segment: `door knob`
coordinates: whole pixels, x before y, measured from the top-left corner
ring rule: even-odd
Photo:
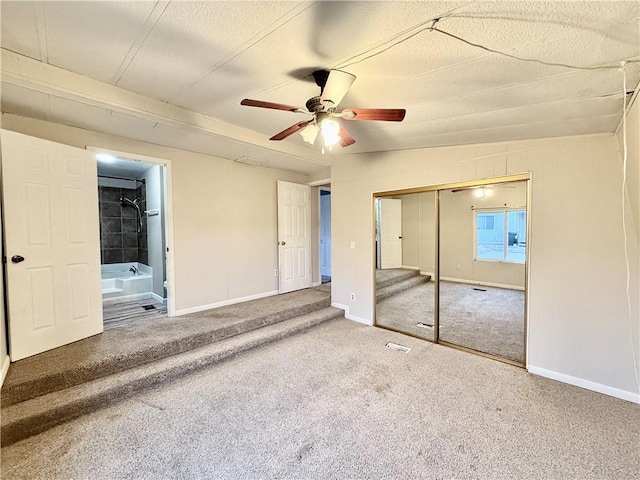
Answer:
[[[281,241],[280,243],[282,246],[286,245],[286,242],[285,241]]]
[[[19,263],[25,260],[25,258],[19,255],[14,255],[13,257],[12,255],[11,261],[14,263]]]

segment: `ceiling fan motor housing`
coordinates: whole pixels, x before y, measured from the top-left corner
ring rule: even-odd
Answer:
[[[306,108],[307,108],[309,112],[315,113],[323,110],[324,106],[321,100],[321,96],[317,96],[310,98],[306,103]]]

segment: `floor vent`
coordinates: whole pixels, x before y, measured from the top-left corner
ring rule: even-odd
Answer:
[[[409,349],[411,348],[397,344],[390,342],[388,342],[385,346],[392,349],[399,351],[403,353],[407,353],[411,350]]]
[[[419,323],[416,324],[416,327],[431,329],[433,328],[433,326],[432,324],[428,324],[419,322]]]
[[[473,290],[477,291],[481,291],[485,292],[488,290],[481,288],[473,288]]]
[[[151,310],[155,310],[157,308],[153,305],[146,305],[142,306],[143,309],[147,311]]]

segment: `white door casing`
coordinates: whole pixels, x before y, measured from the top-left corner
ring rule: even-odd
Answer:
[[[98,211],[97,168],[95,156],[84,150],[8,131],[2,129],[2,173],[5,231],[6,276],[10,357],[14,361],[103,332],[102,302],[100,283],[100,244]],[[25,258],[17,264],[11,259],[17,255]]]
[[[311,247],[310,190],[310,186],[281,181],[277,181],[278,210],[278,246],[279,268],[279,293],[284,293],[311,287],[311,263],[310,259]]]
[[[379,223],[378,227],[380,231],[380,269],[402,268],[402,200],[397,199],[379,198]]]
[[[320,194],[320,256],[321,276],[331,276],[331,194],[326,194],[324,195]]]

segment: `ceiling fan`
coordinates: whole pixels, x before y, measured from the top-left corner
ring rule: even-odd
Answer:
[[[276,141],[281,140],[299,131],[304,141],[313,145],[320,134],[322,142],[322,154],[325,147],[330,148],[339,143],[343,148],[353,144],[355,140],[343,126],[338,123],[336,119],[368,121],[402,121],[406,113],[406,109],[387,109],[353,108],[345,109],[341,112],[336,112],[336,108],[346,94],[356,78],[353,74],[337,70],[318,70],[313,72],[314,80],[321,90],[320,95],[310,98],[306,103],[306,108],[248,99],[241,100],[241,105],[287,111],[311,115],[312,119],[297,123],[270,138]]]

